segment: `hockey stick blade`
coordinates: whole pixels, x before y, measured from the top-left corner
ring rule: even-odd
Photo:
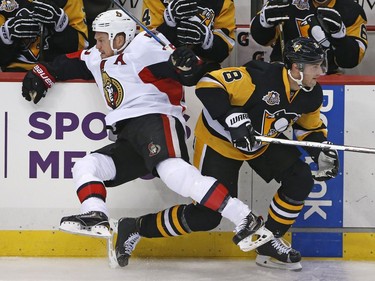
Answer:
[[[107,239],[107,250],[109,267],[112,268],[119,268],[119,265],[117,261],[116,254],[114,249],[113,242],[115,235],[116,233],[117,235],[117,229],[118,221],[113,219],[111,219],[109,220],[111,232],[112,236]]]
[[[262,136],[256,136],[256,140],[260,142],[264,142],[278,144],[297,146],[311,147],[323,149],[329,149],[345,151],[370,154],[375,154],[375,149],[373,148],[357,147],[353,146],[339,145],[323,143],[306,141],[301,141],[285,139],[274,138]]]

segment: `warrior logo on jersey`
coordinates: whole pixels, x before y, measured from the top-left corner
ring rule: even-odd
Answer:
[[[0,9],[0,11],[11,12],[19,8],[19,4],[14,0],[1,0]]]
[[[268,95],[263,96],[262,100],[266,102],[267,104],[272,106],[275,105],[279,105],[280,103],[280,94],[277,92],[273,91],[270,91],[266,94]]]
[[[308,0],[293,0],[292,5],[294,5],[297,9],[302,10],[309,10],[310,8]]]
[[[116,79],[109,77],[107,73],[103,70],[102,75],[103,87],[105,98],[107,105],[113,109],[116,109],[122,102],[124,97],[124,93],[123,89],[121,85]]]
[[[269,111],[265,110],[263,115],[263,119],[262,130],[261,134],[265,136],[271,137],[275,137],[280,133],[284,131],[297,120],[300,116],[301,115],[291,112],[286,112],[285,109],[280,109],[282,110],[279,110],[274,113],[270,113]]]
[[[160,152],[161,148],[160,145],[155,144],[152,142],[148,144],[149,156],[152,157],[156,155]]]

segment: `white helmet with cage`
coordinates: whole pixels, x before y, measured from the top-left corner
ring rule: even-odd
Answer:
[[[136,23],[127,15],[121,10],[113,9],[115,10],[109,10],[102,13],[98,15],[95,19],[92,24],[92,30],[95,32],[103,32],[108,34],[110,42],[110,45],[115,54],[117,54],[123,50],[124,50],[127,45],[134,39],[136,30]],[[117,34],[125,32],[125,44],[119,49],[115,49],[113,45],[113,41]]]

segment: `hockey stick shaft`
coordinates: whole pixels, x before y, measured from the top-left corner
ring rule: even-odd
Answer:
[[[304,141],[300,141],[285,139],[274,138],[262,136],[256,136],[256,140],[259,141],[270,143],[287,145],[298,146],[310,147],[324,149],[330,149],[337,150],[354,152],[371,154],[375,154],[375,149],[372,148],[358,147],[353,146],[337,145],[325,143],[314,142]]]

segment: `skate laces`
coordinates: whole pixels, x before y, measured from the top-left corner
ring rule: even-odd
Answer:
[[[140,240],[140,236],[138,232],[136,232],[131,234],[130,234],[128,239],[124,242],[125,252],[125,254],[131,255],[132,251],[133,251],[137,244]]]
[[[234,232],[237,233],[241,231],[246,228],[253,228],[249,226],[253,224],[256,222],[255,215],[253,213],[249,213],[245,218],[243,218],[239,225],[236,226]]]
[[[288,254],[291,250],[292,249],[290,243],[287,241],[281,238],[273,238],[275,239],[271,240],[271,245],[278,251],[285,254]]]

